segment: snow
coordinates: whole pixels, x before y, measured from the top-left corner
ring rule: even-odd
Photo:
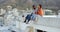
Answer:
[[[6,10],[5,10],[1,8],[0,11],[0,15],[2,15],[6,13]]]
[[[27,13],[24,12],[23,14],[19,15],[19,13],[17,9],[16,8],[11,11],[8,11],[6,15],[4,17],[4,22],[5,20],[4,24],[5,23],[3,27],[0,27],[0,31],[3,32],[10,32],[12,30],[19,32],[27,32],[29,30],[28,27],[34,27],[34,29],[45,30],[43,31],[52,32],[60,32],[60,19],[59,21],[60,18],[56,18],[58,17],[56,15],[50,16],[46,16],[46,15],[42,17],[38,15],[37,16],[37,22],[31,20],[29,23],[29,24],[24,23],[23,21],[24,21],[27,14],[31,14],[29,13],[25,12]],[[26,16],[23,18],[22,15]],[[5,25],[6,25],[6,26],[5,27]],[[11,30],[8,30],[9,29]]]
[[[50,27],[39,25],[33,25],[35,29],[37,29],[49,32],[60,32],[60,29],[58,28]]]

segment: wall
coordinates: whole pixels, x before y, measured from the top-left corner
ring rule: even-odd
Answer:
[[[37,22],[38,20],[37,24],[47,26],[51,27],[55,27],[60,28],[60,18],[58,17],[38,17],[38,18]]]

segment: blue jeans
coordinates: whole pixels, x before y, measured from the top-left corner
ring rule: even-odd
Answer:
[[[31,15],[29,14],[26,16],[26,18],[24,22],[26,23],[26,21],[27,21],[27,23],[31,20]],[[27,21],[28,20],[28,21]]]
[[[32,14],[31,19],[31,20],[35,20],[36,18],[36,14]]]

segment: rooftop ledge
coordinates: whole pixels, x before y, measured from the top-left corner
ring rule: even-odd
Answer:
[[[43,17],[59,17],[56,15],[43,15]]]

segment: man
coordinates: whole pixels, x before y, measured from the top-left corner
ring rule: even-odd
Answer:
[[[36,6],[35,5],[31,6],[33,7],[33,12],[32,13],[31,20],[35,21],[36,19],[36,13],[34,12],[37,12]]]
[[[27,23],[31,20],[35,20],[36,18],[36,14],[35,16],[36,8],[34,4],[33,6],[32,6],[34,11],[30,14],[27,15],[25,21],[23,21]]]

